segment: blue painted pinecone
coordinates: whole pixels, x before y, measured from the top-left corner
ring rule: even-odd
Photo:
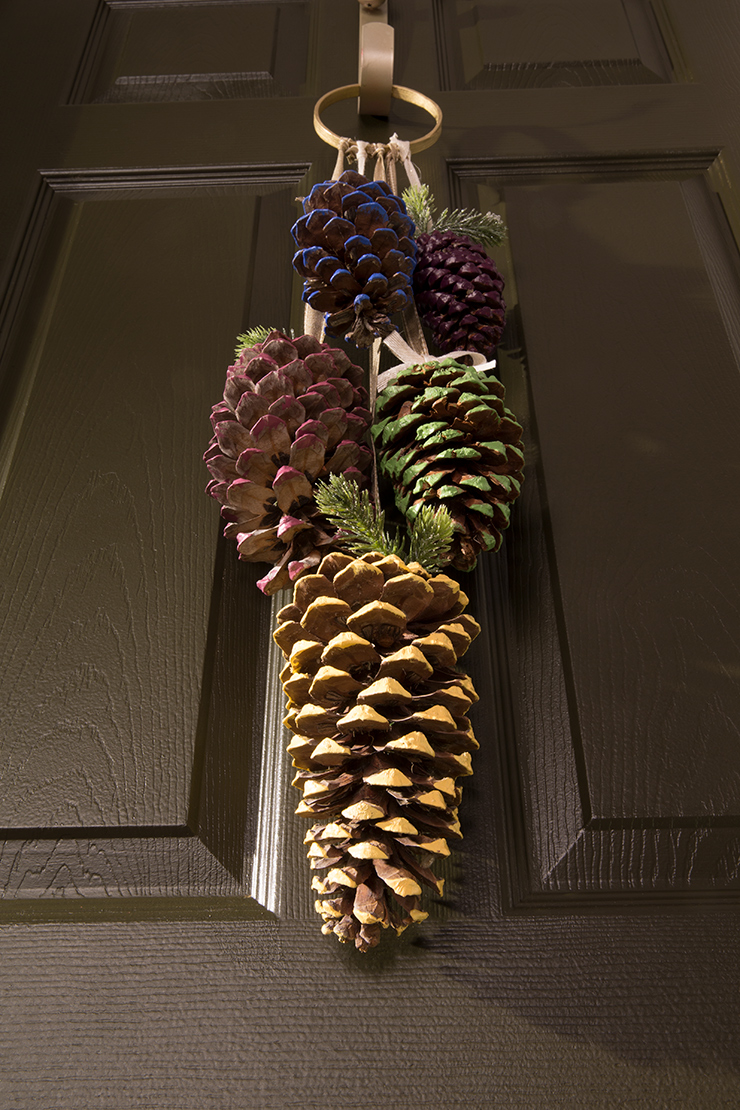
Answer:
[[[385,336],[394,330],[390,317],[413,301],[411,281],[415,263],[414,223],[406,213],[405,201],[393,194],[383,181],[370,181],[354,171],[345,171],[338,180],[317,184],[303,201],[306,214],[297,221],[291,231],[299,248],[293,259],[294,268],[305,279],[303,299],[317,310],[327,314],[326,333],[332,336],[342,336],[359,347],[370,346],[374,338]]]

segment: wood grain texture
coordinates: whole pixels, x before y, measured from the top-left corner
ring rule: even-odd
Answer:
[[[185,824],[213,562],[209,506],[199,489],[204,476],[198,459],[208,435],[202,417],[220,390],[223,372],[212,356],[241,322],[251,222],[242,202],[123,200],[72,208],[58,265],[64,267],[64,281],[41,312],[37,341],[17,368],[19,383],[32,382],[14,437],[3,501],[3,696],[2,825],[27,827]],[[192,263],[196,244],[202,244],[196,281]]]
[[[5,841],[0,848],[3,914],[12,917],[14,909],[28,899],[48,900],[52,904],[62,899],[81,900],[226,896],[235,896],[243,892],[240,882],[224,868],[196,837],[182,834],[182,830],[159,829],[155,835],[109,839],[104,837],[51,840]],[[49,917],[53,920],[56,912],[49,906]]]
[[[242,884],[249,879],[250,855],[260,804],[260,754],[263,735],[265,696],[265,662],[263,654],[252,649],[256,637],[264,643],[270,635],[269,604],[255,587],[260,568],[238,562],[235,551],[220,538],[203,669],[203,683],[194,757],[193,778],[188,809],[188,826],[236,881]]]
[[[193,189],[208,190],[218,189],[220,196],[227,190],[238,191],[240,197],[249,194],[260,197],[298,182],[308,170],[310,164],[305,162],[231,162],[218,164],[212,162],[207,164],[156,164],[151,166],[47,168],[40,171],[43,181],[56,195],[77,200],[109,200],[114,196],[138,199],[157,196],[193,196]]]
[[[326,1076],[332,1076],[332,1099],[340,1106],[377,1099],[378,1067],[382,1068],[384,1105],[422,1105],[430,1110],[532,1109],[611,1110],[615,1107],[730,1110],[740,1097],[735,1039],[737,935],[706,912],[664,920],[648,917],[560,920],[458,921],[438,930],[422,947],[405,933],[391,955],[377,950],[362,958],[296,921],[24,927],[4,931],[3,1104],[13,1110],[41,1104],[49,1110],[143,1108],[283,1110],[292,1105],[321,1110],[326,1106]],[[65,1013],[63,1037],[51,1014]]]
[[[712,185],[718,174],[720,158],[711,166],[709,174],[693,176],[681,182],[681,190],[697,243],[701,252],[736,362],[740,365],[740,255],[722,201]]]
[[[513,527],[510,550],[513,581],[509,604],[520,669],[518,761],[531,846],[532,890],[593,892],[737,890],[739,850],[736,657],[738,525],[730,491],[737,485],[733,427],[738,413],[735,354],[723,324],[736,300],[735,271],[714,212],[689,189],[691,221],[678,184],[583,185],[506,188],[506,206],[527,355],[530,360],[533,405],[545,484],[546,517],[531,522],[532,489]],[[548,629],[547,585],[534,610],[522,607],[538,579],[527,557],[552,529],[553,592],[570,721],[556,710],[558,693],[536,722],[529,684],[549,693],[548,667],[558,651],[532,656]],[[702,434],[714,444],[712,479],[707,485],[685,462],[688,439]],[[580,794],[584,824],[559,860],[552,847],[562,845],[548,799],[564,818]],[[558,282],[547,282],[537,259],[559,258]],[[683,503],[697,507],[696,527],[688,529]],[[547,577],[542,551],[534,562]]]
[[[95,103],[150,103],[205,100],[260,98],[278,95],[274,79],[270,73],[265,71],[232,71],[217,73],[205,73],[195,72],[186,74],[130,76],[118,77],[112,86],[102,96],[95,98]]]

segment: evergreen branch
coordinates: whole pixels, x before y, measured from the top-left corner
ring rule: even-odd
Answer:
[[[434,199],[427,185],[423,184],[418,187],[411,186],[404,190],[402,197],[407,207],[409,214],[416,224],[417,234],[430,232],[434,225],[434,214],[436,207]]]
[[[454,524],[449,512],[444,506],[437,509],[425,504],[414,519],[410,534],[410,559],[419,563],[429,572],[436,572],[446,561],[446,557],[453,538]]]
[[[402,547],[396,540],[392,540],[385,530],[385,513],[376,511],[367,491],[361,491],[358,485],[341,474],[332,474],[326,482],[318,482],[315,488],[316,502],[319,509],[338,530],[337,542],[346,547],[354,554],[359,555],[378,550],[385,555],[402,554]]]
[[[235,349],[235,356],[237,357],[245,350],[264,342],[273,329],[258,325],[237,336],[237,345]]]
[[[440,215],[436,217],[436,204],[428,186],[423,184],[417,188],[412,186],[403,191],[402,195],[410,216],[415,222],[418,235],[434,230],[447,231],[467,236],[486,247],[498,246],[505,237],[506,229],[500,216],[492,212],[482,213],[472,209],[444,209]]]
[[[435,222],[435,230],[453,232],[460,235],[465,235],[484,246],[489,247],[500,245],[506,235],[506,228],[500,216],[492,212],[482,213],[469,209],[458,209],[450,211],[446,207]]]

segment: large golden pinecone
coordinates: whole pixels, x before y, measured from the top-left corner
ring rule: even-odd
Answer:
[[[314,485],[334,473],[344,473],[362,486],[367,484],[372,452],[364,445],[370,421],[362,369],[352,364],[346,354],[306,335],[293,339],[273,330],[264,342],[244,350],[228,370],[223,401],[213,407],[211,419],[215,431],[204,457],[213,477],[206,490],[223,505],[222,515],[227,522],[224,535],[236,538],[240,559],[276,564],[258,584],[266,594],[272,594],[318,563],[334,541],[335,531],[315,504]]]
[[[341,336],[361,347],[369,346],[375,337],[388,335],[394,329],[389,317],[413,302],[411,279],[415,263],[414,225],[401,198],[394,195],[384,182],[369,180],[355,171],[347,170],[336,180],[316,184],[303,202],[306,214],[297,221],[291,231],[299,249],[293,259],[294,267],[305,280],[303,297],[314,309],[327,314],[326,331],[328,335]]]
[[[303,576],[295,585],[293,603],[281,609],[274,638],[288,661],[281,675],[287,699],[286,725],[295,733],[288,748],[297,771],[294,782],[304,793],[297,812],[316,820],[305,837],[324,931],[365,950],[377,944],[382,928],[392,927],[397,933],[428,916],[419,905],[423,885],[441,893],[442,883],[430,870],[435,858],[450,854],[446,839],[461,837],[457,809],[462,794],[456,779],[471,772],[471,752],[479,746],[466,713],[477,698],[471,680],[458,669],[457,662],[481,628],[465,610],[468,600],[455,581],[443,574],[430,575],[417,564],[406,565],[397,557],[374,553],[357,558],[334,552],[323,559],[317,573]]]
[[[495,377],[445,358],[402,369],[393,383],[378,393],[373,429],[380,471],[392,482],[397,508],[412,521],[424,505],[447,507],[456,527],[449,560],[458,570],[472,570],[481,551],[499,550],[503,530],[509,525],[510,507],[519,494],[523,478],[524,459],[521,427],[504,404],[505,386]]]

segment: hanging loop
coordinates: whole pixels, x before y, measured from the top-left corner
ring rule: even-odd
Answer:
[[[415,105],[424,109],[434,118],[435,122],[433,129],[418,139],[411,141],[409,145],[411,153],[417,153],[430,147],[437,141],[441,132],[443,115],[440,107],[430,98],[415,90],[400,86],[392,85],[392,97]],[[328,107],[340,101],[359,96],[360,86],[356,84],[337,88],[327,93],[318,100],[314,108],[313,116],[314,128],[321,139],[329,145],[340,149],[343,139],[321,122],[321,113]]]

